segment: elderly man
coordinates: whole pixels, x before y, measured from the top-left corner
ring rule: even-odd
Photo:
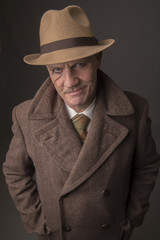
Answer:
[[[49,10],[42,17],[40,27],[40,33],[41,53],[29,55],[24,58],[25,63],[36,65],[46,65],[50,76],[41,87],[33,99],[22,103],[13,109],[13,131],[14,135],[3,167],[10,193],[21,216],[27,231],[36,233],[39,240],[126,240],[130,239],[133,228],[142,224],[144,216],[149,206],[148,200],[156,179],[159,165],[159,160],[151,134],[150,127],[150,120],[148,116],[148,106],[146,100],[132,93],[122,91],[111,79],[100,70],[102,51],[113,44],[114,40],[110,39],[99,41],[94,37],[89,21],[83,10],[77,6],[69,6],[61,10]],[[32,178],[36,172],[36,181]]]

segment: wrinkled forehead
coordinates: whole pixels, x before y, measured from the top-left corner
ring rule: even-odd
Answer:
[[[73,66],[78,63],[83,62],[87,62],[91,61],[91,59],[95,56],[92,56],[88,57],[80,59],[75,60],[62,63],[54,64],[46,65],[48,69],[52,69],[57,67],[61,67],[62,68],[66,66],[70,66],[69,67]]]

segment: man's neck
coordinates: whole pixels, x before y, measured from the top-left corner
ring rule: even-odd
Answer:
[[[95,106],[95,102],[96,100],[95,98],[90,105],[84,110],[80,112],[77,112],[72,108],[66,104],[65,104],[69,115],[71,119],[73,117],[77,114],[82,114],[82,113],[89,117],[91,120],[92,118]]]

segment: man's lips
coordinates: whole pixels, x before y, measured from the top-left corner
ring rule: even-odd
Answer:
[[[65,94],[72,95],[72,96],[81,94],[83,91],[85,87],[82,87],[82,88],[71,91],[66,91]]]

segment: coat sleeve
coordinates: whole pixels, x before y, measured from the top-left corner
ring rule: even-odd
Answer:
[[[133,227],[139,226],[142,224],[145,214],[149,208],[149,198],[154,186],[156,178],[157,178],[158,170],[160,163],[160,159],[156,151],[156,147],[153,139],[151,133],[151,121],[148,115],[148,104],[145,100],[145,102],[142,109],[144,110],[140,114],[140,119],[138,129],[136,145],[135,150],[131,172],[131,180],[129,194],[127,204],[127,211],[126,216],[127,214],[126,224],[124,224],[124,230],[129,228],[132,232]],[[125,233],[123,240],[130,238],[125,237]],[[126,234],[128,234],[127,232],[126,230]]]
[[[14,135],[11,141],[9,149],[6,156],[6,160],[3,165],[3,171],[6,178],[6,181],[8,185],[9,191],[17,209],[20,213],[23,222],[26,230],[30,233],[35,232],[40,235],[46,235],[50,233],[49,229],[46,226],[45,220],[41,203],[37,189],[36,182],[33,178],[34,172],[34,166],[32,161],[30,157],[27,152],[23,135],[16,116],[16,108],[14,108],[12,116],[13,120],[13,124],[12,129]]]

